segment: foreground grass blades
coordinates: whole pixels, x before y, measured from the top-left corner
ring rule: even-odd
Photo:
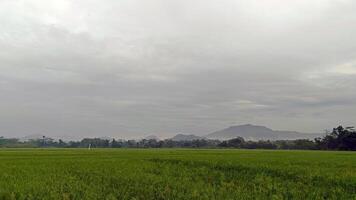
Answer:
[[[356,153],[352,152],[291,151],[234,150],[199,150],[177,149],[94,149],[90,150],[82,149],[2,149],[0,153],[0,199],[356,199]]]

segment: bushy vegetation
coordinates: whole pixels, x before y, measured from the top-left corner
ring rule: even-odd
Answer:
[[[61,140],[56,141],[50,138],[44,137],[40,139],[20,142],[18,139],[12,139],[0,138],[0,147],[46,147],[69,148],[89,148],[87,147],[96,148],[229,148],[252,149],[275,149],[318,150],[356,150],[356,133],[353,127],[344,128],[341,126],[334,128],[331,133],[327,134],[322,138],[316,138],[315,140],[301,139],[294,140],[260,141],[245,141],[241,136],[233,139],[224,141],[203,139],[187,141],[162,140],[158,141],[153,139],[147,140],[146,139],[140,140],[111,140],[96,138],[86,138],[80,141],[65,142]]]
[[[223,200],[232,199],[356,199],[356,156],[353,152],[313,151],[284,151],[217,149],[208,150],[191,149],[67,149],[0,149],[0,199],[55,199],[134,199],[138,200],[163,199],[199,199],[204,200],[219,199]]]
[[[230,148],[251,149],[296,149],[303,150],[301,149],[310,150],[315,150],[319,149],[319,148],[316,142],[307,139],[289,140],[266,141],[245,141],[242,137],[238,137],[233,139],[221,142],[218,146],[221,147]]]
[[[327,135],[323,138],[316,139],[317,146],[321,148],[319,149],[324,149],[343,150],[351,150],[355,151],[356,149],[356,133],[354,127],[348,127],[344,128],[341,126],[338,127],[333,129],[331,133]]]

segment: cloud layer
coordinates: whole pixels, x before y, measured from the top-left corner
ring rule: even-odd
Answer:
[[[265,125],[277,129],[285,129],[309,132],[318,132],[339,124],[355,125],[356,116],[356,2],[349,0],[273,0],[269,1],[245,0],[229,0],[225,1],[201,0],[106,1],[52,0],[47,1],[33,0],[2,0],[0,7],[0,135],[11,136],[34,134],[60,135],[135,137],[151,134],[166,136],[181,132],[185,133],[204,134],[233,124],[252,123]]]

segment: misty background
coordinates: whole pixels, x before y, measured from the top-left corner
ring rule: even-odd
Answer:
[[[204,135],[232,125],[249,123],[263,125],[274,129],[316,133],[340,124],[355,125],[356,117],[356,2],[351,0],[271,0],[267,1],[249,0],[153,0],[149,1],[129,0],[118,1],[110,0],[90,0],[86,1],[72,0],[0,0],[0,135],[12,137],[32,134],[84,136],[108,136],[131,138],[154,134],[163,137],[181,133]]]

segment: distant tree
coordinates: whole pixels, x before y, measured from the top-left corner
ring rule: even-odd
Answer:
[[[345,128],[341,126],[337,126],[339,127],[333,129],[333,131],[329,134],[328,134],[323,138],[317,138],[315,141],[317,144],[321,149],[342,150],[351,150],[355,151],[356,149],[356,133],[354,127],[347,127]]]
[[[59,139],[58,142],[58,147],[66,147],[67,145],[68,144],[61,139]]]
[[[239,148],[242,147],[243,143],[245,142],[243,138],[242,137],[238,137],[233,139],[232,139],[228,141],[228,145],[231,147]]]
[[[122,147],[121,143],[117,141],[114,139],[111,141],[111,147],[114,148],[121,148]]]
[[[137,142],[134,140],[128,140],[127,143],[127,147],[132,147],[130,148],[134,147],[134,148],[138,146]]]
[[[297,139],[299,140],[295,140],[291,143],[293,143],[294,149],[307,149],[311,150],[313,149],[317,149],[315,142],[312,141],[307,139]]]
[[[238,148],[242,148],[245,142],[245,141],[242,137],[239,137],[232,139],[225,141],[224,141],[217,146],[224,147],[229,147]]]

